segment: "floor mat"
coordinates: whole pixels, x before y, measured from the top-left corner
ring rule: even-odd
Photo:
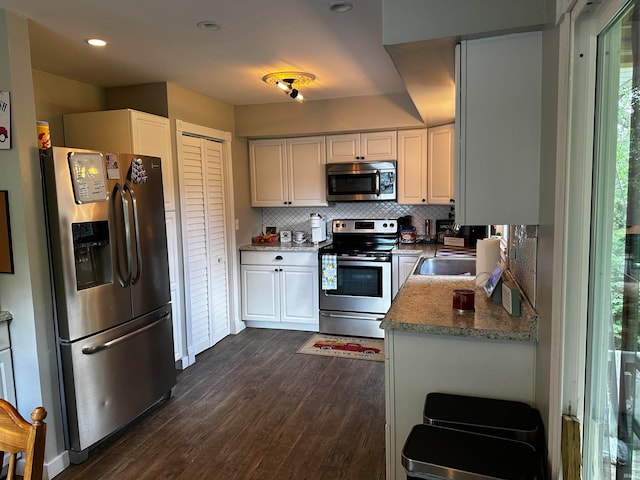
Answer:
[[[381,339],[376,339],[319,334],[315,334],[298,349],[297,353],[330,356],[378,361],[384,361],[384,341]]]

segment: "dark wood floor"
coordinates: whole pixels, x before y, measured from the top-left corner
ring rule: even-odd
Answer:
[[[380,362],[298,354],[294,353],[310,336],[310,332],[248,329],[238,335],[225,338],[214,347],[199,355],[195,364],[179,374],[175,395],[96,448],[84,464],[70,466],[54,480],[134,479],[291,480],[384,480],[384,364]]]

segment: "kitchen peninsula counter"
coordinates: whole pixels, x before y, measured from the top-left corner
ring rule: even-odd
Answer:
[[[483,289],[476,289],[474,276],[409,275],[381,324],[385,334],[385,386],[386,450],[387,480],[400,480],[407,477],[401,462],[401,452],[408,435],[414,425],[422,423],[425,398],[429,392],[438,392],[520,401],[535,405],[535,375],[537,336],[537,314],[523,297],[521,306],[522,316],[512,318],[502,306],[487,298]],[[454,289],[475,289],[475,311],[457,313],[452,306]]]
[[[387,330],[401,330],[409,332],[516,341],[537,342],[537,315],[526,299],[521,298],[521,317],[511,317],[503,307],[487,297],[483,289],[475,287],[475,277],[427,275],[411,275],[406,281],[381,324],[381,328]],[[475,311],[460,313],[452,309],[453,289],[475,289]]]

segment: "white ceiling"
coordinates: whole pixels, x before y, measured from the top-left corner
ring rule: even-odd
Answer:
[[[293,101],[275,88],[262,82],[262,76],[272,71],[291,70],[309,71],[318,77],[315,84],[300,90],[308,101],[364,95],[390,94],[407,91],[382,43],[382,0],[351,0],[355,8],[346,13],[331,13],[327,7],[330,0],[107,0],[0,0],[1,7],[29,18],[33,68],[102,87],[122,86],[167,81],[234,105],[286,102]],[[102,37],[110,43],[103,50],[90,47],[83,41],[90,37]],[[203,31],[195,25],[201,21],[214,21],[222,27],[220,31]]]

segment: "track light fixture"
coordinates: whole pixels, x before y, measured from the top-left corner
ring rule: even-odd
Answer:
[[[272,84],[283,91],[286,95],[299,102],[303,102],[304,98],[297,87],[309,85],[315,80],[315,75],[304,72],[278,72],[265,75],[262,79],[265,83]]]

